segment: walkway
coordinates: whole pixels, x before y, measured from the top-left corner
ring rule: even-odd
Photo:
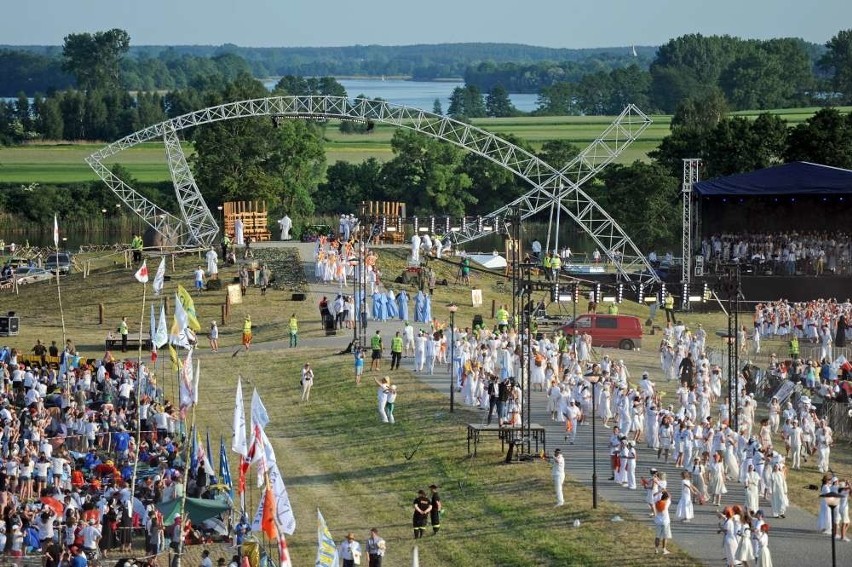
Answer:
[[[666,472],[669,489],[672,494],[672,531],[675,542],[693,557],[707,565],[718,566],[725,565],[715,507],[695,505],[695,518],[689,525],[678,522],[675,517],[676,504],[680,497],[680,471],[671,464],[665,465],[641,441],[638,445],[637,477],[648,476],[648,469],[653,467]],[[816,531],[816,517],[798,507],[790,506],[784,520],[769,517],[770,530],[770,545],[774,567],[831,566],[831,538]],[[566,468],[569,475],[591,489],[592,467],[592,426],[584,426],[579,429],[575,446],[564,441],[564,425],[552,421],[546,411],[546,398],[543,392],[532,392],[532,422],[544,425],[547,429],[548,453],[560,447],[566,457]],[[598,424],[596,428],[598,487],[598,496],[619,504],[633,517],[653,528],[642,489],[631,491],[607,480],[610,476],[608,446],[610,431]],[[337,286],[314,282],[312,258],[314,244],[295,243],[306,269],[315,304],[323,295],[334,297],[338,292]],[[449,397],[450,376],[446,368],[436,368],[435,375],[411,374]],[[352,340],[351,330],[334,336],[300,341],[305,346],[327,346],[341,350]],[[369,322],[369,334],[379,328],[386,339],[402,328],[401,321]],[[852,543],[836,541],[837,565],[852,565]],[[723,505],[744,503],[744,489],[738,484],[728,483],[728,494],[723,497]],[[465,408],[458,392],[455,397],[457,411],[469,413],[472,422],[485,421],[487,412]],[[483,435],[479,443],[498,443],[495,436]],[[410,370],[413,366],[413,359],[403,359],[403,365]],[[770,503],[762,499],[761,506],[771,515]],[[542,482],[550,483],[548,471]],[[285,341],[272,343],[277,346],[284,346]],[[465,443],[463,436],[458,442]],[[266,344],[257,346],[269,348]]]

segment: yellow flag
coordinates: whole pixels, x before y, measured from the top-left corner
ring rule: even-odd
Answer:
[[[181,363],[179,359],[176,351],[173,345],[169,343],[169,354],[172,365],[172,370],[177,371],[181,369]]]
[[[189,328],[196,332],[200,331],[201,327],[199,321],[197,320],[194,302],[191,296],[183,286],[179,284],[177,287],[177,294],[188,316],[188,324]]]

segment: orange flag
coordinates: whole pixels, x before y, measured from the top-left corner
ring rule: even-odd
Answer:
[[[271,540],[277,540],[278,536],[278,532],[276,524],[276,508],[275,499],[272,490],[271,484],[267,478],[266,485],[266,490],[264,491],[263,510],[261,521],[261,529],[266,536]]]

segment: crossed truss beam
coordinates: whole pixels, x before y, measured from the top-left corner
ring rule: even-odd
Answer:
[[[331,96],[277,96],[228,103],[191,112],[137,131],[105,147],[86,158],[88,164],[118,197],[155,229],[170,228],[184,243],[200,246],[210,246],[219,232],[207,224],[213,218],[202,197],[186,164],[176,133],[184,129],[224,120],[261,116],[322,119],[332,118],[378,122],[412,130],[453,144],[502,166],[530,184],[534,189],[514,203],[521,206],[525,218],[549,206],[557,199],[562,208],[592,239],[614,264],[620,276],[629,281],[645,282],[659,281],[645,258],[615,220],[578,187],[616,157],[620,151],[650,124],[650,120],[635,107],[629,106],[600,138],[560,171],[531,153],[491,133],[466,123],[419,109],[378,101]],[[129,148],[154,139],[164,139],[170,168],[181,211],[181,219],[168,214],[111,173],[103,161]],[[508,209],[504,208],[488,216],[495,219],[503,219]],[[478,236],[466,233],[463,242]]]

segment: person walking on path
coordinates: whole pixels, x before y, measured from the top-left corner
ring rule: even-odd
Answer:
[[[247,352],[250,348],[253,337],[252,332],[252,323],[250,315],[246,315],[245,317],[243,329],[242,334],[242,344]]]
[[[561,449],[556,448],[551,461],[552,467],[551,471],[556,495],[556,507],[564,506],[564,501],[563,488],[565,477],[564,457],[561,452]]]
[[[305,363],[305,364],[301,371],[301,402],[309,402],[310,393],[313,383],[314,373],[309,363]]]
[[[205,274],[203,269],[201,265],[198,265],[194,273],[195,288],[197,292],[203,291],[204,287],[204,280]]]
[[[122,352],[127,352],[127,346],[129,329],[126,316],[122,318],[119,327],[119,331],[121,338]]]
[[[430,520],[433,530],[433,535],[437,535],[441,527],[440,518],[442,511],[442,504],[440,496],[438,492],[438,485],[433,484],[429,487],[431,492],[430,511]]]
[[[370,531],[370,536],[366,543],[366,548],[368,555],[368,567],[382,567],[382,559],[386,551],[386,543],[384,539],[380,537],[377,528],[373,527]]]
[[[212,352],[218,352],[218,344],[219,332],[217,324],[215,320],[212,320],[210,328],[209,335],[208,335],[210,347]]]
[[[691,476],[689,472],[685,470],[681,473],[682,482],[681,480],[682,490],[677,509],[677,516],[682,522],[686,523],[691,522],[694,517],[693,495],[697,495],[697,490],[693,485],[691,481]]]
[[[391,341],[391,370],[399,369],[403,351],[403,340],[398,330]]]
[[[670,496],[667,490],[661,490],[660,499],[654,505],[654,523],[656,528],[655,547],[655,555],[662,548],[662,555],[667,555],[671,552],[666,548],[667,540],[671,539],[671,525],[669,513],[669,508],[671,503]]]
[[[290,348],[296,347],[298,343],[298,320],[294,312],[290,318],[288,323],[289,329],[289,344]]]
[[[413,523],[414,539],[420,539],[423,537],[427,524],[427,520],[432,509],[430,501],[423,490],[419,490],[413,504],[414,508],[413,515]]]
[[[371,339],[371,349],[372,353],[371,358],[371,371],[381,371],[381,360],[383,348],[382,339],[379,329],[375,333]]]

